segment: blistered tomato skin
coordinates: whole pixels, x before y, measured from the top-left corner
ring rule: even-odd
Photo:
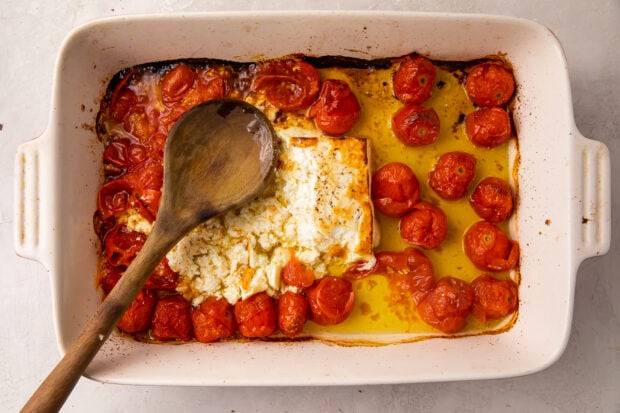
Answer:
[[[505,180],[495,177],[487,177],[477,185],[470,198],[470,205],[479,217],[489,222],[495,223],[504,221],[508,219],[512,213],[513,207],[513,197],[511,187]]]
[[[493,148],[505,142],[512,137],[512,129],[508,113],[504,109],[498,108],[482,108],[467,115],[465,122],[466,133],[471,142],[478,147]]]
[[[407,56],[400,65],[393,77],[393,86],[395,95],[401,102],[411,104],[420,104],[426,101],[430,98],[433,87],[437,77],[437,70],[430,60],[421,56]]]
[[[410,244],[418,246],[428,250],[437,248],[442,244],[447,235],[447,219],[445,214],[441,209],[426,202],[418,202],[411,211],[401,218],[400,225],[400,234],[404,241]]]
[[[156,304],[152,320],[152,334],[155,339],[163,341],[174,340],[189,341],[192,337],[191,304],[181,296],[175,295],[161,297]]]
[[[153,312],[157,299],[154,293],[149,290],[141,290],[132,302],[129,307],[122,316],[117,325],[119,329],[127,333],[136,333],[147,330],[151,325],[151,321]]]
[[[392,288],[397,288],[410,294],[415,304],[418,305],[426,296],[431,291],[435,284],[434,270],[431,262],[424,253],[414,248],[407,248],[401,252],[380,252],[376,254],[377,262],[377,268],[375,272],[385,274],[389,276],[389,282]]]
[[[484,271],[504,271],[512,269],[516,266],[519,258],[519,246],[517,242],[509,239],[505,233],[498,227],[494,224],[484,221],[479,221],[471,226],[466,232],[464,236],[464,248],[466,254],[475,266]]]
[[[303,295],[289,291],[286,291],[278,300],[278,327],[283,334],[290,338],[295,338],[301,333],[308,318],[308,303],[306,299]]]
[[[489,319],[495,319],[502,318],[514,312],[518,306],[518,288],[515,282],[509,279],[501,280],[494,278],[486,273],[477,277],[471,284],[472,289],[474,293],[474,298],[472,310],[472,314],[481,321],[485,322]]]
[[[122,122],[130,109],[137,104],[139,100],[137,94],[127,87],[132,80],[133,76],[137,74],[137,70],[134,69],[128,73],[119,81],[110,95],[108,110],[108,112],[111,118],[117,121]]]
[[[355,300],[355,294],[352,288],[351,282],[345,279],[331,276],[325,276],[316,282],[314,286],[309,289],[307,293],[307,297],[312,320],[319,325],[332,325],[341,323],[348,317],[353,308]]]
[[[466,324],[466,319],[471,309],[474,295],[471,286],[463,280],[448,276],[440,279],[433,290],[428,293],[418,306],[418,311],[423,321],[445,333],[455,333],[462,329]]]
[[[314,283],[315,275],[311,269],[305,267],[302,262],[295,257],[292,257],[282,269],[281,276],[283,281],[288,285],[300,288],[305,288],[310,287]]]
[[[109,263],[116,267],[128,267],[141,249],[146,240],[146,235],[141,233],[129,230],[124,226],[119,225],[107,234],[104,243],[106,250],[106,256]]]
[[[197,307],[193,310],[191,316],[195,339],[200,342],[207,343],[230,337],[236,332],[236,323],[232,305],[227,302],[224,298],[219,297],[209,296]]]
[[[156,267],[147,280],[145,286],[145,288],[167,291],[175,291],[178,283],[179,274],[175,272],[169,267],[167,258],[164,257]]]
[[[503,106],[508,103],[514,92],[515,88],[515,80],[512,72],[500,64],[490,63],[483,63],[473,67],[467,76],[465,87],[469,98],[477,105],[481,107],[498,107]]]
[[[413,171],[407,165],[397,162],[392,162],[378,169],[373,175],[371,181],[371,197],[374,206],[377,210],[386,215],[392,217],[400,217],[412,209],[419,200],[420,196],[420,190],[419,183]]]
[[[318,98],[309,108],[307,114],[308,118],[314,118],[316,126],[322,131],[331,135],[343,135],[355,126],[361,115],[361,108],[357,99],[350,87],[345,81],[334,79],[329,79],[324,81]]]
[[[434,168],[429,174],[429,184],[434,191],[442,198],[448,200],[456,200],[464,196],[467,191],[469,184],[475,175],[476,160],[473,155],[462,152],[451,152],[441,155]]]
[[[319,92],[320,82],[320,76],[317,70],[311,65],[305,62],[293,59],[287,59],[285,60],[271,60],[257,64],[254,71],[255,76],[252,82],[251,89],[257,91],[264,91],[267,99],[272,105],[279,109],[287,111],[292,111],[307,108],[316,99]]]
[[[440,121],[438,116],[434,109],[415,105],[407,105],[402,108],[396,113],[392,119],[392,128],[395,134],[405,145],[412,146],[422,146],[430,144],[434,142],[438,139],[440,131]]]
[[[276,310],[276,306],[274,300],[266,292],[261,292],[237,302],[234,307],[234,312],[239,331],[244,336],[250,338],[256,338],[265,337],[274,333],[277,327]]]
[[[187,92],[192,88],[197,77],[196,73],[184,63],[181,63],[164,75],[161,80],[161,93],[163,102],[167,104],[180,101]]]

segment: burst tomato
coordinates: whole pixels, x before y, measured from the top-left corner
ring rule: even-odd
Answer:
[[[118,225],[107,234],[104,241],[107,259],[112,266],[119,267],[125,267],[129,266],[144,244],[147,236],[141,233],[129,230],[125,225]]]
[[[517,242],[509,239],[505,233],[500,228],[493,224],[485,221],[479,221],[470,227],[466,232],[464,236],[464,245],[465,253],[474,264],[480,269],[486,271],[503,271],[512,269],[516,266],[519,256],[519,246]]]
[[[376,171],[372,176],[371,189],[371,197],[375,208],[385,215],[393,217],[400,217],[412,209],[415,204],[419,201],[420,193],[419,183],[414,173],[407,165],[398,162],[394,162],[385,165]]]
[[[495,177],[487,177],[477,185],[470,198],[470,205],[479,217],[489,222],[502,222],[509,218],[513,209],[513,199],[511,187],[505,180]]]
[[[104,162],[118,167],[125,168],[129,166],[137,164],[145,160],[148,154],[147,149],[144,145],[136,142],[132,142],[127,138],[113,140],[107,143],[103,156]]]
[[[278,327],[283,334],[290,338],[294,338],[301,333],[308,318],[308,303],[305,297],[300,294],[287,291],[278,300]]]
[[[361,109],[357,98],[349,86],[345,81],[333,79],[328,79],[323,84],[318,98],[309,108],[307,114],[308,118],[314,118],[316,126],[325,133],[332,135],[341,135],[346,133],[356,124],[360,117]]]
[[[418,202],[413,209],[401,218],[400,225],[400,234],[405,242],[427,249],[433,249],[439,247],[443,242],[447,235],[447,219],[445,214],[441,209],[426,202]]]
[[[114,88],[110,95],[109,106],[108,110],[111,117],[117,121],[122,122],[131,107],[135,106],[139,102],[139,98],[132,90],[127,87],[131,82],[133,78],[137,73],[137,70],[132,70],[121,78]]]
[[[106,260],[102,260],[99,266],[98,276],[98,284],[106,294],[109,294],[116,284],[121,277],[122,271],[118,268],[113,266]]]
[[[503,280],[496,279],[487,274],[484,274],[477,277],[471,284],[474,295],[472,314],[481,321],[485,322],[489,319],[501,318],[515,311],[518,305],[518,288],[515,282],[509,279]]]
[[[168,260],[164,257],[160,263],[159,263],[146,281],[145,288],[169,291],[175,291],[178,283],[179,274],[172,270],[168,264]]]
[[[315,285],[308,290],[307,297],[312,319],[316,323],[322,325],[331,325],[338,324],[345,320],[349,315],[353,308],[355,300],[355,294],[352,288],[351,282],[345,279],[331,276],[325,276],[316,282]]]
[[[180,63],[162,77],[160,85],[162,98],[163,102],[167,104],[180,101],[188,91],[192,88],[197,77],[197,75],[195,71],[184,63]]]
[[[515,85],[514,77],[511,71],[502,65],[493,63],[483,63],[473,67],[467,76],[465,87],[469,98],[477,105],[483,107],[496,107],[505,105],[510,99],[514,93]]]
[[[281,274],[282,280],[287,284],[295,287],[302,288],[308,287],[312,285],[315,279],[315,275],[313,271],[307,268],[296,257],[292,257],[283,268]]]
[[[438,116],[434,109],[415,105],[407,105],[402,108],[396,113],[392,119],[392,128],[396,136],[405,144],[409,146],[419,146],[431,144],[438,139],[440,130],[440,121]]]
[[[234,305],[234,312],[240,333],[246,337],[253,338],[264,337],[270,335],[276,331],[276,309],[274,301],[267,293],[261,292],[239,301]]]
[[[451,277],[444,277],[439,280],[434,289],[430,291],[418,306],[418,311],[424,322],[446,333],[454,333],[460,330],[464,327],[473,302],[473,291],[470,285],[464,281]]]
[[[389,276],[389,282],[392,287],[410,294],[415,304],[418,305],[433,287],[435,282],[433,266],[431,262],[424,253],[414,248],[407,248],[401,252],[381,252],[376,254],[377,264],[377,270],[374,272],[385,273]]]
[[[160,298],[155,307],[152,320],[152,336],[160,341],[175,340],[189,341],[192,337],[191,304],[181,296],[177,295],[171,295]]]
[[[213,342],[218,340],[232,336],[236,330],[236,323],[233,310],[233,306],[223,298],[219,297],[209,296],[197,307],[191,312],[191,317],[195,338],[199,341],[205,343]]]
[[[251,85],[251,89],[255,91],[264,91],[268,101],[277,108],[282,110],[291,111],[306,108],[315,100],[319,92],[320,80],[320,76],[317,70],[311,65],[303,61],[292,59],[286,59],[284,60],[272,60],[260,63],[255,66],[254,73],[254,78]]]
[[[116,179],[102,185],[98,191],[97,200],[97,208],[100,213],[101,220],[106,220],[111,217],[120,215],[123,212],[129,208],[130,200],[132,189],[128,183],[121,179]]]
[[[434,168],[429,174],[429,184],[434,191],[442,198],[448,200],[455,200],[461,198],[466,192],[471,181],[475,174],[476,160],[473,155],[462,152],[451,152],[441,155]]]
[[[407,56],[400,65],[393,77],[393,86],[396,97],[402,102],[412,104],[420,104],[429,99],[437,76],[437,70],[430,60],[421,56]]]
[[[139,293],[122,316],[117,325],[119,329],[127,333],[137,333],[148,329],[151,325],[152,316],[156,303],[157,299],[155,295],[152,291],[143,288]]]
[[[503,108],[483,108],[471,113],[467,115],[465,122],[466,133],[471,142],[475,145],[481,147],[491,148],[499,145],[510,139],[512,132],[510,120],[509,116]]]

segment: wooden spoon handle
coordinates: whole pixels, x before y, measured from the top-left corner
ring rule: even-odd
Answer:
[[[86,368],[97,353],[121,317],[145,283],[148,277],[178,238],[176,235],[170,235],[166,232],[158,234],[150,234],[141,251],[128,268],[115,287],[101,304],[80,335],[73,343],[61,360],[41,384],[22,408],[22,412],[55,412],[59,410]]]

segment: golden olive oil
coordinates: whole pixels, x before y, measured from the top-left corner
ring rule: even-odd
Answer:
[[[476,109],[467,96],[462,82],[463,74],[459,69],[438,67],[438,74],[431,98],[422,106],[433,107],[440,118],[440,135],[437,141],[427,146],[412,147],[404,145],[392,132],[391,123],[392,117],[404,105],[394,97],[392,86],[392,76],[398,65],[385,69],[320,69],[322,79],[335,78],[347,81],[360,102],[362,114],[360,120],[347,135],[367,138],[371,142],[372,154],[372,172],[388,162],[403,162],[413,170],[420,184],[421,199],[442,208],[448,218],[448,236],[438,249],[423,251],[433,264],[436,279],[446,276],[453,276],[469,282],[484,272],[475,267],[465,254],[462,245],[463,234],[469,226],[480,220],[469,204],[469,197],[477,184],[486,177],[493,176],[510,181],[508,142],[491,149],[475,147],[466,136],[464,125],[465,116]],[[310,335],[320,336],[324,333],[349,334],[411,334],[412,341],[426,334],[440,333],[422,321],[410,296],[391,288],[386,275],[376,274],[354,282],[353,287],[356,297],[356,305],[348,319],[339,325],[327,327],[308,322],[305,331]],[[448,201],[441,198],[428,185],[428,176],[440,154],[453,151],[468,152],[476,158],[476,174],[465,196],[455,201]],[[403,241],[399,232],[399,219],[387,217],[376,211],[380,240],[376,251],[401,251],[410,245]],[[467,325],[461,333],[470,334],[487,332],[506,324],[506,320],[492,320],[484,324],[469,316]],[[509,274],[493,274],[501,279]]]

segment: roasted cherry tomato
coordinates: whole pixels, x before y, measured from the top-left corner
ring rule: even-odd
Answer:
[[[407,56],[400,65],[393,77],[393,86],[396,97],[402,102],[410,104],[420,104],[429,99],[437,76],[437,70],[430,60],[421,56]]]
[[[108,263],[116,267],[121,266],[126,268],[130,264],[141,249],[146,239],[146,235],[141,233],[129,230],[125,225],[118,225],[108,233],[104,240]]]
[[[418,202],[413,209],[401,218],[400,225],[400,234],[405,242],[427,249],[433,249],[439,247],[443,242],[447,235],[447,219],[445,214],[441,209],[426,202]]]
[[[163,164],[161,160],[155,159],[148,159],[143,162],[129,167],[127,172],[121,177],[122,181],[126,182],[132,190],[133,197],[130,197],[129,202],[130,206],[136,209],[140,210],[142,216],[152,222],[157,213],[161,196],[161,190],[163,183]]]
[[[465,87],[469,98],[477,105],[483,107],[497,107],[505,105],[513,95],[515,87],[515,80],[512,72],[500,64],[490,63],[484,63],[473,67],[467,76]]]
[[[308,318],[308,303],[305,297],[300,294],[287,291],[278,298],[278,325],[281,332],[289,338],[294,338],[301,333]]]
[[[219,297],[209,296],[197,307],[192,311],[191,316],[194,334],[195,338],[200,342],[207,343],[230,337],[236,332],[236,322],[233,307],[226,299]]]
[[[485,322],[489,319],[501,318],[515,311],[518,305],[518,288],[515,282],[509,279],[503,280],[496,279],[487,274],[484,274],[477,277],[471,284],[474,295],[472,314],[481,321]]]
[[[345,320],[349,315],[353,308],[355,300],[355,294],[352,288],[351,282],[345,279],[331,276],[325,276],[316,282],[308,291],[307,296],[312,320],[316,323],[322,325],[331,325],[338,324]]]
[[[512,132],[510,120],[509,116],[505,110],[500,108],[482,108],[467,115],[465,122],[466,133],[471,142],[475,145],[481,147],[491,148],[499,145],[510,139]]]
[[[171,112],[165,118],[160,120],[163,130],[169,131],[176,120],[186,111],[201,103],[214,99],[224,97],[225,93],[225,81],[221,74],[213,70],[205,69],[199,69],[197,73],[194,72],[194,79],[191,83],[190,87],[182,92],[179,102],[171,102],[167,104],[171,108]]]
[[[392,162],[381,167],[373,174],[371,182],[371,197],[375,208],[385,215],[393,217],[400,217],[413,208],[414,205],[419,201],[420,193],[419,183],[414,173],[407,165],[397,162]]]
[[[179,274],[172,270],[169,265],[166,257],[159,263],[146,281],[145,288],[169,291],[175,291],[178,283]]]
[[[380,252],[376,254],[377,264],[375,272],[385,274],[389,277],[388,282],[392,289],[396,289],[410,294],[415,304],[418,305],[433,287],[435,283],[434,272],[432,264],[425,254],[414,248],[407,248],[400,252]]]
[[[155,159],[163,160],[164,151],[167,135],[163,133],[159,132],[151,137],[148,142],[148,150],[151,157]]]
[[[156,304],[152,320],[152,334],[155,339],[163,341],[170,340],[176,340],[189,341],[192,337],[191,304],[181,296],[177,295],[171,295],[160,298]]]
[[[361,109],[357,98],[349,86],[345,81],[333,79],[324,80],[318,99],[309,107],[307,114],[308,118],[314,118],[317,127],[324,132],[331,135],[341,135],[346,133],[356,124],[360,117]]]
[[[434,168],[429,174],[429,184],[434,191],[442,198],[448,200],[455,200],[460,198],[466,193],[468,186],[475,174],[476,160],[473,155],[462,152],[449,152],[440,156]]]
[[[470,285],[459,279],[448,276],[440,279],[436,284],[435,288],[428,293],[418,306],[418,311],[423,321],[432,326],[446,333],[454,333],[460,330],[464,327],[473,302],[473,291]]]
[[[117,219],[113,216],[103,219],[100,211],[97,209],[93,215],[93,225],[95,232],[97,235],[99,240],[103,246],[103,241],[108,232],[112,230],[117,224]]]
[[[283,268],[281,274],[282,280],[287,284],[292,286],[301,288],[310,287],[313,283],[315,279],[315,275],[313,271],[307,268],[296,258],[293,256]]]
[[[128,138],[123,138],[110,141],[106,144],[103,156],[104,163],[113,165],[119,167],[125,168],[131,165],[137,164],[143,161],[147,158],[148,154],[147,148],[143,145],[139,143],[130,141]]]
[[[127,333],[135,333],[147,330],[151,325],[152,316],[156,303],[157,299],[155,295],[152,291],[143,288],[139,293],[122,316],[117,325],[119,329]]]
[[[407,105],[402,108],[396,113],[392,119],[392,128],[395,134],[405,145],[412,146],[419,146],[431,144],[438,139],[440,130],[440,121],[438,116],[434,109],[415,105]]]
[[[317,70],[310,64],[302,61],[291,59],[283,60],[271,60],[257,64],[254,71],[255,76],[251,85],[251,90],[264,90],[267,100],[278,109],[290,111],[306,108],[315,100],[319,92],[320,76]]]
[[[509,218],[513,209],[513,197],[511,187],[505,180],[495,177],[488,177],[479,183],[474,190],[470,199],[470,204],[478,216],[489,222],[502,222]]]
[[[234,305],[234,312],[240,333],[246,337],[253,338],[269,336],[275,332],[277,323],[276,314],[276,307],[273,299],[266,292],[261,292],[239,301]]]
[[[192,88],[197,77],[197,75],[195,71],[184,63],[180,63],[162,77],[160,86],[161,90],[162,99],[164,103],[179,102],[188,91]]]
[[[464,236],[464,245],[465,253],[477,268],[487,271],[503,271],[512,269],[516,266],[519,256],[519,246],[517,242],[509,239],[505,233],[500,228],[493,224],[485,221],[479,221],[471,226],[466,232]]]
[[[124,118],[123,123],[124,129],[135,137],[141,142],[145,142],[156,132],[158,125],[157,119],[159,115],[155,110],[152,112],[147,112],[147,109],[141,105],[137,105],[131,107]]]
[[[122,121],[127,114],[130,108],[136,105],[139,101],[139,99],[135,93],[127,87],[131,81],[133,77],[137,74],[137,70],[132,70],[124,76],[116,85],[110,96],[109,112],[112,118],[120,122]]]
[[[130,167],[125,175],[123,175],[122,179],[129,184],[134,191],[138,192],[142,189],[146,189],[161,190],[163,183],[163,165],[162,160],[156,159],[146,159],[146,160]]]
[[[113,216],[117,216],[129,208],[132,189],[128,183],[121,179],[117,179],[106,183],[99,188],[97,199],[97,208],[101,215],[101,219],[106,220]]]
[[[98,283],[101,287],[105,294],[109,294],[116,284],[122,275],[122,270],[118,268],[113,266],[106,260],[102,260],[99,266],[98,275]]]

